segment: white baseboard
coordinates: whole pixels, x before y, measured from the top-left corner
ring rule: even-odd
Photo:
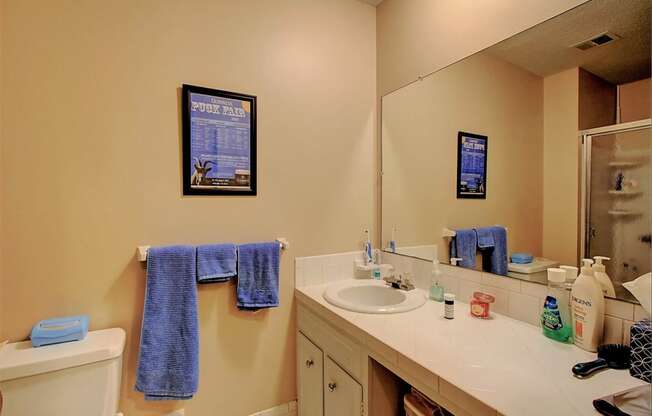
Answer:
[[[257,412],[249,416],[297,416],[297,402],[295,399],[294,401],[276,406],[272,408]]]

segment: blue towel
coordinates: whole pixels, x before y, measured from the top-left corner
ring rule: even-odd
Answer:
[[[458,263],[461,267],[474,269],[476,265],[477,236],[475,230],[471,229],[462,229],[456,230],[456,234],[451,245],[452,256],[463,259]]]
[[[214,245],[203,245],[197,247],[197,281],[200,283],[223,282],[227,281],[236,275],[237,260],[236,247],[234,244],[216,244]]]
[[[237,296],[237,307],[243,310],[257,310],[261,308],[274,307],[279,306],[279,268],[280,246],[278,242],[246,244],[238,246],[238,273]]]
[[[511,256],[511,262],[517,264],[528,264],[532,263],[534,258],[532,254],[526,253],[513,253]]]
[[[493,237],[494,244],[493,247],[481,250],[483,262],[483,270],[496,274],[506,276],[508,269],[507,242],[507,236],[506,229],[501,226],[493,226],[491,227],[486,227],[482,230],[490,233]]]
[[[495,243],[494,237],[492,232],[491,227],[483,227],[481,228],[475,228],[477,235],[477,239],[478,243],[477,244],[478,248],[482,249],[494,247]]]
[[[147,257],[147,281],[141,335],[140,351],[135,390],[145,393],[145,400],[180,400],[192,398],[197,389],[199,357],[196,278],[196,248],[191,246],[150,247]]]

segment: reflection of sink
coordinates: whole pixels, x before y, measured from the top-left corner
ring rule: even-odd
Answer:
[[[381,282],[372,281],[354,282],[339,283],[329,286],[324,293],[324,297],[329,303],[342,308],[356,312],[386,314],[404,312],[415,309],[423,305],[426,301],[425,296],[420,290],[413,290],[408,292],[392,288]]]

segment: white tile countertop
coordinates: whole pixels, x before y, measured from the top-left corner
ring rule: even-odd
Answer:
[[[492,319],[484,320],[470,316],[468,304],[456,300],[454,320],[443,319],[443,304],[428,300],[421,308],[404,313],[383,315],[356,313],[333,306],[322,297],[327,284],[297,287],[295,293],[298,300],[327,318],[333,314],[360,330],[368,337],[380,342],[504,415],[598,415],[591,404],[594,399],[635,387],[648,384],[630,376],[628,370],[605,370],[587,379],[581,380],[572,376],[571,369],[574,364],[595,359],[596,355],[582,350],[572,345],[562,344],[544,337],[538,327],[492,312]],[[336,326],[337,319],[331,319]]]

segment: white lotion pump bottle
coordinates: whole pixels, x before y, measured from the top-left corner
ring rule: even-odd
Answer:
[[[582,259],[583,264],[580,274],[572,286],[571,295],[571,305],[573,321],[574,337],[574,341],[577,346],[587,351],[596,352],[602,340],[604,325],[604,320],[605,302],[602,287],[595,277],[591,266],[593,262],[591,259]]]
[[[594,257],[595,262],[592,267],[596,279],[600,284],[602,288],[604,296],[615,297],[616,295],[614,286],[610,277],[607,275],[605,265],[601,262],[610,260],[610,257],[598,256]]]

